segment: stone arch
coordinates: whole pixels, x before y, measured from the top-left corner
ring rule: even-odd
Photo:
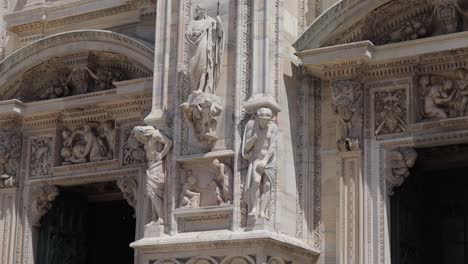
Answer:
[[[198,256],[200,257],[195,257],[191,259],[186,263],[188,264],[218,264],[218,261],[211,257],[203,256]]]
[[[154,56],[153,48],[141,43],[134,39],[124,35],[109,31],[99,30],[77,30],[58,34],[47,37],[34,42],[14,52],[0,62],[0,96],[1,100],[14,99],[20,90],[25,88],[20,85],[20,78],[31,69],[54,59],[66,57],[68,61],[80,61],[79,55],[89,53],[104,53],[125,58],[129,61],[128,65],[119,65],[129,71],[136,77],[148,77],[152,76]]]
[[[294,45],[298,51],[368,40],[376,45],[380,45],[458,32],[468,29],[468,18],[462,23],[463,16],[455,4],[456,0],[441,2],[429,0],[422,0],[406,1],[402,0],[354,1],[341,0],[316,19],[297,41]],[[468,8],[468,6],[461,6],[462,10]],[[450,12],[451,16],[447,18],[446,14]]]
[[[232,256],[228,257],[221,262],[221,264],[255,264],[255,262],[251,257],[245,256]]]

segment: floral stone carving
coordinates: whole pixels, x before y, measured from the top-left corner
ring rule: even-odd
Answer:
[[[77,127],[67,127],[62,130],[62,148],[60,154],[62,158],[62,165],[76,164],[90,162],[95,162],[113,159],[115,154],[116,134],[114,121],[108,120],[109,121],[97,122],[89,122]]]
[[[153,214],[152,217],[152,222],[148,225],[162,225],[166,216],[164,208],[165,199],[164,191],[165,193],[165,183],[166,167],[165,162],[167,154],[169,153],[172,147],[172,140],[167,137],[162,131],[151,126],[138,126],[133,129],[132,134],[137,140],[143,144],[146,152],[146,156],[148,163],[148,168],[146,174],[146,188],[148,196],[151,200]]]
[[[256,111],[255,117],[247,122],[243,136],[242,151],[242,157],[249,162],[245,186],[245,194],[248,210],[249,218],[268,218],[270,205],[272,184],[276,177],[276,168],[277,166],[276,151],[278,135],[279,131],[277,126],[272,120],[273,114],[270,108],[261,108]]]
[[[362,119],[362,87],[359,82],[351,80],[335,81],[332,86],[333,106],[334,110],[337,115],[337,143],[339,151],[350,151],[359,149],[359,139],[361,135]]]
[[[36,177],[41,176],[50,175],[50,170],[52,154],[51,150],[52,146],[53,137],[46,137],[44,138],[36,138],[31,141],[31,152],[30,173],[31,177]]]
[[[11,188],[15,186],[15,179],[18,175],[19,167],[19,163],[21,155],[21,136],[15,133],[7,132],[0,132],[0,189],[5,188]]]

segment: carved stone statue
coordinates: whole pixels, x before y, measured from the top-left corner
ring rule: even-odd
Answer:
[[[393,188],[402,185],[404,181],[410,174],[410,170],[415,164],[417,157],[417,153],[415,149],[407,147],[408,148],[400,148],[392,150],[387,153],[387,171],[386,175],[387,185],[388,194],[393,194]]]
[[[249,120],[246,125],[243,138],[242,153],[243,158],[249,162],[245,185],[245,195],[248,208],[249,217],[262,218],[268,218],[268,213],[271,196],[271,189],[272,183],[275,179],[277,162],[276,157],[276,151],[278,135],[279,131],[277,126],[272,120],[273,114],[270,108],[260,108],[257,111],[254,119]]]
[[[115,154],[115,135],[116,133],[113,121],[105,121],[100,123],[95,122],[91,122],[81,125],[81,127],[73,128],[64,128],[62,132],[62,143],[61,156],[63,160],[61,165],[79,164],[77,163],[94,162],[108,160],[113,158]]]
[[[226,204],[232,201],[231,182],[233,175],[232,169],[228,166],[226,164],[222,163],[217,159],[214,159],[212,165],[216,173],[213,182],[215,183],[217,192],[217,200],[218,204]]]
[[[360,127],[361,129],[362,119],[361,115],[362,111],[362,91],[361,84],[355,81],[349,80],[339,81],[334,83],[332,88],[333,102],[333,107],[338,117],[337,126],[337,143],[339,151],[350,151],[359,149]]]
[[[215,94],[216,87],[220,77],[220,70],[223,58],[224,48],[224,31],[222,22],[219,16],[214,19],[206,14],[206,10],[198,6],[195,9],[195,14],[194,19],[190,21],[185,37],[188,41],[190,46],[190,50],[189,75],[192,89],[201,92]]]
[[[188,101],[180,106],[185,118],[192,126],[199,141],[207,145],[211,144],[217,140],[216,132],[217,120],[222,111],[222,105],[218,97],[210,94],[193,92],[189,97]]]
[[[197,180],[193,174],[193,171],[189,169],[189,170],[186,171],[186,174],[182,179],[183,186],[180,194],[179,205],[180,208],[198,208],[200,205],[200,192],[197,191]]]
[[[151,126],[136,126],[132,132],[133,136],[140,142],[144,144],[148,163],[146,186],[148,196],[151,200],[152,204],[153,215],[151,225],[163,225],[165,216],[164,203],[164,198],[165,176],[166,170],[164,162],[166,156],[172,148],[172,141],[161,131]]]
[[[434,31],[434,35],[438,35],[454,33],[460,31],[460,27],[461,13],[458,11],[461,10],[458,5],[458,0],[433,0],[434,9],[432,14],[434,21],[435,27]]]

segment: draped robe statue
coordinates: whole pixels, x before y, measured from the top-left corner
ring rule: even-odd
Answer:
[[[192,89],[196,91],[214,94],[219,80],[224,48],[224,29],[220,17],[218,16],[214,19],[206,14],[206,10],[198,6],[197,5],[195,12],[195,17],[190,23],[186,35],[190,48],[189,76]]]
[[[133,129],[132,133],[135,138],[144,145],[148,162],[146,185],[148,197],[150,198],[152,204],[153,216],[153,223],[159,224],[163,224],[165,216],[164,205],[165,169],[164,161],[172,146],[172,141],[165,134],[151,126],[138,126]]]

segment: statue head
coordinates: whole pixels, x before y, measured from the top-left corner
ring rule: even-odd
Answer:
[[[352,101],[349,97],[345,97],[343,96],[338,99],[335,104],[335,110],[343,121],[348,122],[350,122],[352,118],[355,111],[355,108]]]
[[[453,81],[451,80],[445,80],[443,84],[443,90],[447,92],[451,90],[452,90],[453,86]]]
[[[197,21],[198,20],[205,18],[206,14],[206,9],[203,8],[197,5],[195,8],[195,13],[194,17]]]
[[[264,129],[263,128],[267,127],[268,123],[272,120],[273,114],[271,109],[264,107],[259,109],[258,109],[256,113],[256,117],[259,123],[260,128]]]
[[[218,159],[214,159],[212,163],[213,167],[218,168],[220,165],[220,161]]]

